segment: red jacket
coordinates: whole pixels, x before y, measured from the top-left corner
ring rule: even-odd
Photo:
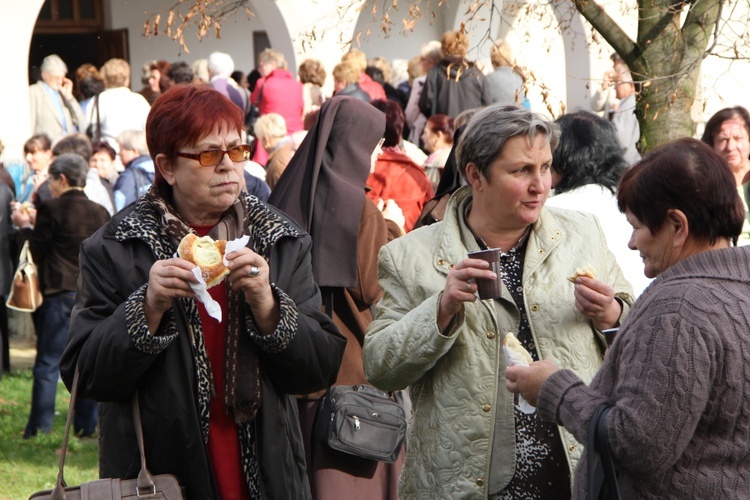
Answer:
[[[265,78],[259,79],[251,96],[252,103],[256,104],[262,88],[262,99],[258,105],[261,115],[272,113],[277,113],[284,117],[289,135],[290,134],[304,129],[302,118],[304,105],[303,98],[303,85],[295,79],[289,71],[277,67]]]
[[[426,202],[433,198],[433,190],[423,168],[415,163],[404,154],[391,151],[384,151],[378,158],[374,170],[367,179],[367,186],[372,189],[366,194],[374,201],[393,199],[402,210],[405,218],[405,228],[407,232],[411,230],[420,214]]]
[[[360,76],[359,83],[360,88],[370,96],[371,101],[378,100],[386,100],[386,95],[383,86],[377,82],[371,79],[372,78],[363,72]]]

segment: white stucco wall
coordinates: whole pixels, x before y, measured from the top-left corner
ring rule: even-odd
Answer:
[[[4,118],[0,121],[0,136],[5,148],[1,159],[6,162],[21,158],[23,143],[30,137],[30,113],[28,95],[28,68],[29,50],[34,24],[44,0],[26,0],[22,2],[0,1],[0,19],[13,20],[6,23],[0,31],[0,58],[3,62],[4,74],[0,81],[0,109]]]
[[[217,39],[213,32],[201,42],[197,40],[197,29],[186,30],[185,38],[190,54],[184,52],[178,43],[165,36],[166,22],[166,15],[163,14],[158,37],[146,37],[143,33],[143,26],[146,19],[146,12],[153,13],[162,12],[173,4],[173,0],[104,0],[109,7],[109,16],[111,24],[107,25],[107,29],[118,29],[127,28],[129,32],[130,61],[133,69],[133,88],[140,89],[139,72],[142,65],[150,60],[166,60],[171,62],[182,60],[192,64],[195,60],[208,57],[211,52],[218,51],[227,52],[233,57],[236,69],[246,73],[254,67],[252,36],[253,31],[262,31],[266,28],[259,17],[247,17],[243,11],[221,25],[221,38]]]

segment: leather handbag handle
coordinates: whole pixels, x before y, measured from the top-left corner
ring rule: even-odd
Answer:
[[[19,262],[25,262],[30,264],[34,264],[33,256],[30,250],[29,244],[29,240],[27,239],[24,244],[19,255]]]
[[[71,390],[71,395],[64,436],[61,450],[58,474],[56,482],[50,497],[51,500],[66,500],[65,490],[66,484],[64,480],[64,465],[68,448],[68,444],[71,424],[73,419],[73,415],[78,385],[79,376],[78,367],[76,369]]]
[[[149,494],[154,495],[156,491],[155,483],[151,474],[147,467],[144,446],[140,408],[139,404],[138,391],[134,393],[132,406],[133,410],[133,416],[136,434],[141,460],[141,469],[138,476],[137,485],[137,492],[139,496],[142,494],[147,495]]]
[[[151,474],[147,467],[143,439],[142,425],[138,395],[138,391],[135,391],[132,401],[133,418],[136,436],[138,444],[141,462],[141,468],[137,480],[137,496],[150,494],[154,495],[156,491],[155,483]],[[77,366],[76,368],[71,389],[71,395],[60,457],[59,467],[57,479],[54,487],[51,493],[50,500],[66,500],[65,486],[67,486],[64,480],[64,467],[68,446],[71,425],[73,417],[78,388],[79,376],[79,371]]]

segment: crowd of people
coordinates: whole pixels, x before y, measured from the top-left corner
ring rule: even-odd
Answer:
[[[100,477],[133,478],[140,471],[131,402],[137,393],[150,471],[177,475],[189,498],[364,498],[585,498],[588,482],[584,446],[591,417],[606,402],[609,434],[624,497],[735,498],[750,490],[750,398],[744,398],[750,291],[750,225],[746,200],[750,178],[750,114],[740,106],[721,110],[708,121],[701,141],[686,137],[641,156],[635,106],[638,87],[618,56],[587,111],[575,111],[551,120],[529,108],[523,73],[507,43],[493,45],[491,73],[467,57],[469,38],[459,29],[424,45],[402,76],[385,60],[351,48],[331,71],[333,93],[326,96],[326,70],[318,60],[302,60],[295,79],[282,53],[266,48],[250,73],[237,72],[231,54],[216,52],[196,63],[151,61],[141,67],[141,90],[133,91],[130,65],[120,58],[77,68],[72,81],[65,63],[55,54],[43,59],[40,81],[30,87],[32,135],[23,146],[24,164],[0,168],[0,279],[3,370],[9,370],[7,312],[4,307],[19,250],[26,241],[38,267],[44,302],[33,314],[38,345],[26,440],[51,430],[59,375],[68,386],[79,379],[74,428],[79,437],[99,436]],[[323,396],[331,386],[373,385],[406,409],[410,431],[392,463],[335,451],[317,435]],[[236,243],[225,254],[226,280],[208,288],[177,248],[188,234]],[[506,347],[513,336],[529,357],[519,364]],[[479,292],[488,281],[496,293]]]

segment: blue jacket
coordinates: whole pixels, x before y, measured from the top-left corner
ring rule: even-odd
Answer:
[[[132,203],[149,189],[153,182],[154,178],[154,164],[150,157],[146,155],[142,155],[128,163],[116,182],[114,188],[115,205],[116,212]]]

